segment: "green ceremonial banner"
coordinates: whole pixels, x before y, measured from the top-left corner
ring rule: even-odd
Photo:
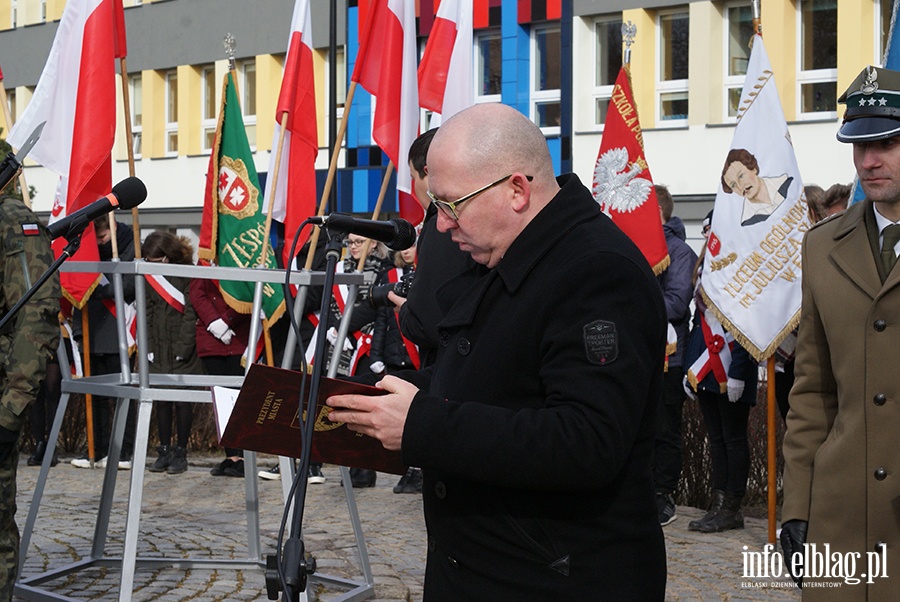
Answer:
[[[208,170],[199,246],[199,258],[224,267],[259,267],[264,245],[266,215],[262,210],[262,195],[231,71],[225,77],[223,99]],[[219,287],[227,303],[241,313],[251,313],[255,283],[249,282],[219,281]],[[285,304],[282,290],[269,284],[263,284],[263,309],[268,324],[274,323],[284,312]],[[270,249],[266,254],[265,268],[277,269],[275,254]]]

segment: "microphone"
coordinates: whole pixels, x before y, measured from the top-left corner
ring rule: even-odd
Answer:
[[[91,221],[117,208],[128,209],[135,207],[144,201],[147,195],[147,191],[143,182],[138,177],[130,177],[121,181],[114,186],[110,194],[63,218],[51,223],[48,228],[52,240],[62,236],[69,239],[75,236],[79,236]]]
[[[385,221],[359,219],[346,214],[334,213],[327,216],[315,216],[308,220],[315,225],[324,226],[331,233],[355,234],[384,243],[393,250],[405,250],[414,245],[416,240],[416,232],[410,222],[404,219],[393,219]]]

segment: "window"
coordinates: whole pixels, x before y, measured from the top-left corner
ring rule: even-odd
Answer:
[[[474,37],[476,49],[475,91],[475,102],[500,102],[502,79],[502,39],[499,30],[489,30],[476,33]]]
[[[724,81],[725,85],[725,117],[730,120],[736,118],[748,65],[750,53],[749,43],[753,34],[752,12],[749,4],[741,3],[726,6],[725,49]]]
[[[165,152],[166,156],[175,156],[178,152],[178,84],[176,71],[171,71],[166,74],[166,145]]]
[[[560,30],[559,25],[534,27],[531,39],[532,54],[531,105],[532,120],[547,133],[554,134],[559,133],[561,102],[560,103],[561,57]]]
[[[326,137],[331,124],[331,112],[335,110],[335,118],[337,125],[341,120],[345,111],[346,96],[348,84],[348,78],[346,70],[346,50],[344,46],[337,46],[335,50],[335,72],[335,78],[336,82],[335,89],[335,106],[331,107],[330,93],[331,61],[330,52],[324,53],[325,63],[325,93],[326,97],[324,118]]]
[[[594,99],[594,123],[599,126],[604,125],[607,115],[609,102],[612,95],[614,85],[622,64],[623,57],[622,50],[622,19],[617,17],[598,18],[594,23],[595,43],[595,71],[593,95]]]
[[[201,68],[201,101],[202,105],[201,118],[202,137],[203,151],[211,151],[214,141],[217,124],[216,83],[216,76],[214,66],[210,65],[205,67]]]
[[[837,0],[802,0],[798,3],[799,17],[799,57],[800,71],[798,75],[800,115],[804,117],[836,117],[837,101]]]
[[[658,95],[657,113],[659,125],[685,125],[688,117],[688,100],[689,16],[687,11],[660,13],[657,18],[658,45],[659,50],[657,91]]]
[[[16,28],[17,12],[17,0],[11,0],[10,4],[11,14],[11,19],[10,24],[12,28]]]
[[[131,76],[129,84],[131,97],[130,101],[132,129],[132,148],[133,154],[136,159],[140,158],[142,151],[142,115],[143,111],[142,102],[142,75],[139,73]]]
[[[256,150],[256,129],[257,119],[256,96],[256,67],[255,60],[249,60],[242,63],[239,68],[240,77],[241,83],[239,91],[241,95],[241,105],[246,132],[251,149]]]
[[[41,14],[41,22],[46,22],[47,20],[47,4],[46,0],[41,0],[40,4]]]

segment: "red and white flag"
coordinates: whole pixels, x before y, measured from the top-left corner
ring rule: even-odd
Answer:
[[[420,106],[440,116],[431,120],[432,125],[436,125],[460,111],[474,105],[473,50],[473,2],[469,0],[443,0],[440,4],[418,70]]]
[[[668,251],[662,226],[660,211],[651,175],[644,154],[642,133],[632,92],[628,67],[623,65],[617,77],[612,95],[593,177],[593,196],[603,209],[639,248],[657,275],[669,266]]]
[[[418,135],[419,113],[417,75],[417,54],[414,0],[375,0],[370,4],[364,32],[360,39],[360,48],[351,79],[361,85],[376,98],[372,138],[388,156],[396,168],[400,215],[414,224],[420,223],[424,217],[424,210],[411,194],[412,182],[407,158],[409,147]]]
[[[276,110],[272,149],[264,199],[264,211],[268,211],[268,204],[273,201],[272,216],[285,225],[285,242],[282,265],[291,265],[290,248],[294,240],[298,226],[307,218],[317,213],[315,162],[318,151],[317,124],[311,32],[311,13],[309,0],[297,0],[294,9],[281,89]],[[278,181],[273,183],[277,157],[277,148],[284,117],[287,119],[278,173]],[[296,242],[299,249],[305,238]],[[274,200],[271,193],[273,184],[275,188]]]
[[[30,158],[62,177],[58,198],[51,212],[51,223],[108,194],[111,189],[111,152],[115,136],[116,114],[115,59],[124,55],[126,48],[121,0],[71,0],[66,3],[52,47],[31,101],[10,133],[8,143],[19,149],[38,124],[46,122],[40,139],[29,154]],[[81,308],[98,280],[96,274],[62,274],[63,294],[77,307]],[[84,261],[96,261],[98,256],[93,227],[85,231],[77,258]],[[58,255],[65,243],[62,238],[54,242],[54,250]]]

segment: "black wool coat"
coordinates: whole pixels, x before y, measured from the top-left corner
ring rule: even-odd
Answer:
[[[424,468],[424,513],[429,536],[424,600],[642,600],[664,600],[666,573],[664,540],[657,516],[649,466],[657,405],[661,396],[666,326],[665,308],[658,283],[640,252],[600,209],[575,175],[560,177],[562,190],[516,239],[498,265],[459,295],[452,280],[439,290],[439,298],[459,298],[441,323],[438,361],[429,372],[409,376],[417,385],[430,387],[416,394],[405,424],[401,452],[406,463]]]

